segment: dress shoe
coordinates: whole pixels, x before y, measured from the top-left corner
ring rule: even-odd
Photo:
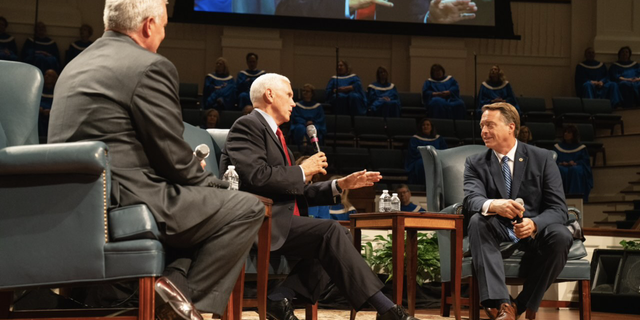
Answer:
[[[157,320],[203,320],[202,316],[189,301],[167,277],[161,277],[156,280],[155,287],[156,296],[155,297],[155,315]]]
[[[418,319],[408,314],[407,312],[402,306],[394,305],[392,308],[383,314],[377,314],[376,319],[377,320],[418,320]]]
[[[487,315],[491,320],[500,319],[516,319],[520,316],[517,313],[517,306],[514,300],[512,300],[510,307],[507,303],[503,303],[499,309],[497,308],[489,308],[485,307],[484,309]],[[511,308],[512,312],[511,313],[515,316],[512,318],[499,318],[500,314],[505,312],[503,312],[503,307],[507,308],[507,306]]]
[[[298,320],[294,313],[294,309],[291,300],[284,298],[284,299],[277,301],[267,299],[267,318],[271,320]]]

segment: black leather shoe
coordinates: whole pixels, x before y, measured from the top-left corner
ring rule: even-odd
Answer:
[[[155,287],[155,315],[157,320],[203,320],[202,315],[196,310],[194,305],[186,298],[168,278],[164,277],[161,277],[156,280]]]
[[[284,298],[283,300],[275,301],[267,299],[267,318],[271,320],[298,320],[294,313],[294,309],[291,300]]]
[[[407,311],[401,306],[395,305],[389,310],[383,314],[377,314],[376,319],[377,320],[418,320],[418,319],[408,314]]]

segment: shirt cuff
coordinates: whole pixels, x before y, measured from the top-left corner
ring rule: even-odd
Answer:
[[[491,200],[484,201],[486,202],[483,204],[481,213],[484,217],[485,216],[495,215],[497,213],[489,213],[488,211],[490,207],[491,202],[492,204],[493,199],[489,199]]]
[[[331,184],[333,196],[337,196],[341,194],[342,193],[338,191],[337,184],[337,180],[333,180]]]
[[[304,171],[302,167],[300,166],[298,167],[300,168],[302,175],[303,183],[306,183],[306,179]]]

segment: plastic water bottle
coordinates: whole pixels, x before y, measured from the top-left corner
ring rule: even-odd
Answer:
[[[390,212],[391,210],[391,198],[388,192],[388,190],[383,190],[383,192],[381,196],[380,195],[379,206],[379,211],[382,212]]]
[[[391,211],[394,212],[399,212],[400,210],[400,200],[397,193],[393,193],[390,199],[391,207]]]
[[[231,165],[229,165],[227,170],[224,174],[222,179],[223,181],[227,181],[229,184],[228,190],[239,190],[239,177],[236,171],[235,170],[235,166]]]

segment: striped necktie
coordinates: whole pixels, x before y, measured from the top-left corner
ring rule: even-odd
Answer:
[[[510,159],[506,156],[505,155],[502,159],[502,171],[505,182],[505,185],[507,193],[507,198],[511,199],[511,187],[512,181],[511,172],[509,167],[508,162]],[[507,228],[509,236],[509,238],[513,241],[511,242],[517,243],[519,240],[515,234],[515,232],[513,228],[513,225],[509,225]]]

